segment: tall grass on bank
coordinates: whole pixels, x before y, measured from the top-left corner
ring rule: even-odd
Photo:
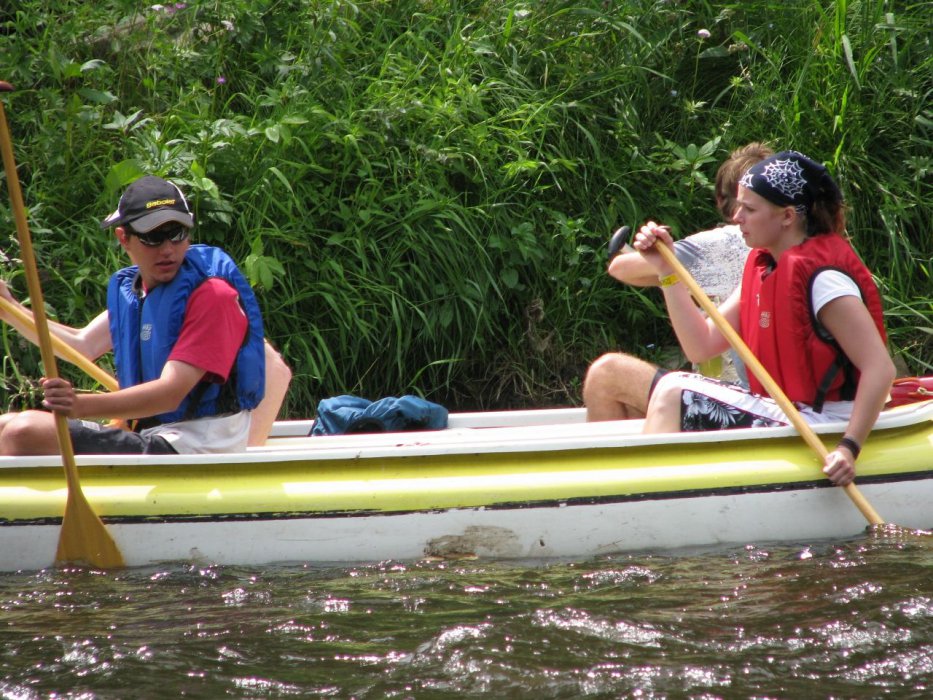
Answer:
[[[931,69],[928,2],[670,2],[639,0],[608,2],[231,0],[178,3],[154,9],[125,1],[23,0],[15,10],[0,10],[0,75],[18,88],[6,100],[49,309],[61,320],[80,325],[103,307],[106,279],[125,259],[96,222],[114,206],[120,190],[143,171],[180,180],[197,206],[199,241],[222,245],[240,262],[259,292],[269,336],[294,367],[296,377],[286,411],[307,416],[321,397],[348,392],[373,397],[414,391],[455,408],[576,403],[585,366],[602,351],[618,348],[657,360],[674,341],[657,292],[623,288],[605,276],[605,241],[616,226],[655,217],[684,234],[716,223],[710,181],[730,149],[754,139],[801,150],[828,163],[850,200],[849,234],[878,277],[887,305],[893,347],[911,373],[929,371],[933,362],[930,263]],[[4,329],[6,395],[19,393],[23,378],[38,375],[37,354]],[[23,295],[11,218],[4,200],[3,276]]]

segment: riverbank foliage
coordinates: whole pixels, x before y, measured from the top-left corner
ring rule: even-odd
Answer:
[[[753,139],[800,150],[828,164],[850,202],[849,235],[874,272],[884,295],[893,348],[907,373],[928,373],[933,362],[930,174],[933,161],[931,2],[748,0],[742,2],[441,0],[204,0],[152,6],[126,0],[23,0],[0,12],[0,75],[17,89],[4,97],[50,314],[78,326],[104,307],[105,281],[126,258],[98,224],[128,182],[147,171],[173,178],[187,188],[197,208],[198,240],[228,248],[251,278],[264,308],[268,333],[296,371],[285,413],[306,416],[326,396],[352,392],[369,398],[415,392],[455,408],[576,404],[586,364],[605,350],[622,349],[656,361],[674,343],[658,292],[625,288],[606,277],[606,241],[615,227],[654,218],[683,235],[716,223],[711,184],[718,163],[735,147]],[[38,353],[7,329],[2,332],[7,399],[38,374]],[[3,276],[26,297],[6,192],[0,210]]]

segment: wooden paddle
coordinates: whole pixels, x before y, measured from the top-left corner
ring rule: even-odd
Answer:
[[[91,361],[86,357],[56,336],[50,335],[54,353],[58,357],[76,366],[98,382],[102,386],[110,391],[115,391],[119,388],[117,380],[111,375]],[[38,334],[35,323],[32,318],[18,307],[5,298],[0,297],[0,308],[14,316],[24,325]]]
[[[100,519],[87,501],[81,488],[66,416],[55,413],[55,423],[67,484],[67,495],[56,557],[57,564],[82,562],[100,568],[116,568],[124,566],[122,555]],[[0,147],[27,280],[45,374],[50,379],[58,376],[56,362],[48,327],[40,281],[30,236],[12,148],[12,142],[2,101],[0,101]],[[14,90],[9,83],[0,80],[0,93]]]
[[[814,450],[823,464],[828,454],[828,450],[796,408],[751,351],[736,331],[723,316],[702,289],[676,257],[672,249],[660,242],[656,247],[668,264],[672,267],[679,278],[688,288],[695,300],[713,321],[748,368],[752,371],[810,447]],[[853,482],[842,488],[871,525],[883,525],[884,521],[860,492]]]

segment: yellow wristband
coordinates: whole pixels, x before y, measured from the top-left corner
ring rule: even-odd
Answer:
[[[661,277],[659,276],[660,287],[664,288],[672,286],[676,284],[680,281],[676,273],[673,273],[666,276]]]

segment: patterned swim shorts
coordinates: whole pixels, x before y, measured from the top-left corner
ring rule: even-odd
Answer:
[[[682,372],[672,372],[660,379],[658,383],[675,382],[681,389],[681,430],[686,431],[703,431],[755,427],[772,427],[790,424],[783,411],[773,399],[754,394],[740,386],[697,374]],[[827,402],[822,413],[816,413],[809,405],[794,404],[808,423],[815,424],[848,419],[851,413],[852,402]]]

